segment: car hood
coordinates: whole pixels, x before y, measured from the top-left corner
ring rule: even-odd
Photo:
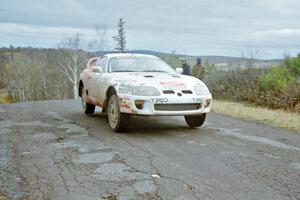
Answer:
[[[205,84],[197,78],[190,76],[183,75],[175,73],[174,74],[164,73],[152,72],[154,73],[145,72],[141,72],[137,73],[133,72],[124,72],[120,73],[112,73],[113,80],[112,81],[117,84],[125,84],[131,86],[152,86],[158,88],[156,89],[165,90],[192,90],[196,85],[201,86],[205,86]]]

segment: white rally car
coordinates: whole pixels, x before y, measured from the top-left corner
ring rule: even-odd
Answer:
[[[107,113],[110,127],[116,132],[120,132],[126,130],[131,115],[145,115],[143,116],[155,115],[184,116],[187,123],[190,127],[197,127],[202,125],[205,121],[206,113],[210,111],[212,100],[212,96],[207,87],[201,80],[191,76],[182,75],[179,73],[180,69],[173,70],[169,65],[157,57],[149,55],[120,53],[108,54],[102,57],[96,57],[90,59],[85,70],[81,73],[78,88],[84,110],[86,114],[93,114],[96,106],[102,107],[102,111]]]

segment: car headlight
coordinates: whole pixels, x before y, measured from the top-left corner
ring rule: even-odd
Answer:
[[[202,95],[200,96],[205,95],[209,95],[210,93],[209,88],[208,90],[207,86],[203,85],[201,86],[196,86],[195,85],[194,90],[196,94],[197,95],[199,96]]]
[[[160,96],[160,91],[154,87],[150,86],[136,86],[134,87],[133,87],[132,91],[132,95],[141,96]]]

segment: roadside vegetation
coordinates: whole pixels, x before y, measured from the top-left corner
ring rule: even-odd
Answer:
[[[12,47],[8,48],[0,48],[0,89],[4,88],[0,94],[1,100],[3,102],[11,101],[12,103],[30,101],[52,99],[60,99],[73,98],[73,85],[64,73],[61,72],[60,63],[64,66],[64,60],[69,60],[67,56],[76,50],[56,49],[44,49],[22,48],[17,48]],[[88,57],[93,55],[82,51],[82,56],[76,60],[79,68],[77,73],[83,68]],[[63,61],[62,55],[66,55],[65,56]]]
[[[274,109],[282,109],[300,113],[300,54],[297,57],[287,58],[282,64],[265,68],[257,68],[250,66],[246,68],[239,68],[221,72],[217,72],[207,76],[205,80],[209,86],[209,87],[215,98],[238,102],[246,102],[255,105],[267,107]]]
[[[1,92],[0,90],[0,104],[9,104],[11,101],[10,97],[8,93],[9,92]]]
[[[70,37],[63,39],[57,46],[57,48],[50,49],[28,48],[23,48],[10,46],[9,48],[0,48],[0,103],[13,103],[29,101],[56,99],[63,99],[78,98],[77,82],[80,72],[84,69],[87,62],[90,57],[99,56],[104,52],[106,45],[106,26],[98,26],[94,29],[98,39],[91,41],[84,41],[83,34],[77,33]],[[118,24],[118,33],[112,38],[116,43],[115,51],[122,52],[126,50],[126,33],[124,25],[125,21],[121,18]]]

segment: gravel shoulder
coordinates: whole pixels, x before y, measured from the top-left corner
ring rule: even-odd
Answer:
[[[298,133],[261,124],[210,113],[204,126],[196,129],[188,129],[182,117],[133,117],[129,131],[125,134],[116,134],[110,130],[105,116],[98,112],[94,115],[88,116],[83,114],[79,102],[72,100],[53,101],[33,102],[10,105],[0,105],[0,199],[119,199],[123,200],[128,199],[227,199],[300,199],[300,137]]]

